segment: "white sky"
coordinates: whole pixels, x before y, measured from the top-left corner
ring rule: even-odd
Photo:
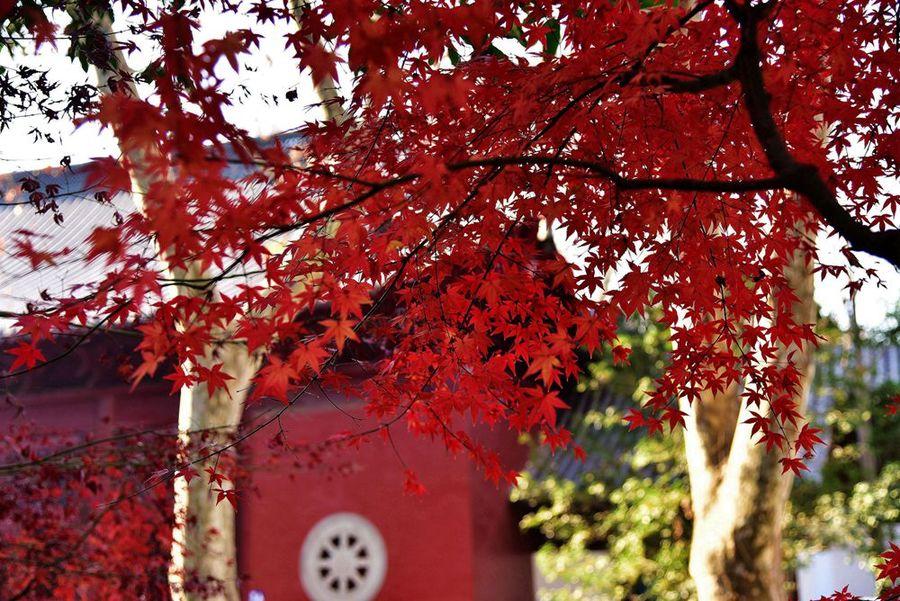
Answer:
[[[249,60],[241,61],[253,70],[244,70],[236,76],[228,67],[220,70],[227,87],[245,86],[253,94],[245,103],[237,103],[227,110],[226,116],[253,135],[264,136],[297,127],[305,120],[321,118],[321,110],[309,107],[318,101],[307,73],[300,73],[277,35],[255,28],[263,37],[262,49]],[[94,124],[75,129],[65,118],[55,122],[51,128],[40,117],[24,116],[15,120],[12,127],[0,133],[0,172],[28,170],[57,165],[63,156],[70,156],[73,164],[85,162],[94,157],[118,154],[115,141],[109,132],[100,131]],[[900,274],[882,261],[864,255],[860,257],[865,267],[874,267],[883,281],[883,286],[867,283],[857,297],[858,318],[863,328],[877,328],[885,322],[886,317],[900,302]],[[86,74],[65,56],[66,42],[61,42],[59,50],[46,46],[35,56],[10,58],[5,52],[0,59],[0,65],[7,66],[25,64],[43,68],[51,67],[53,78],[71,83],[93,81],[92,75]],[[816,298],[824,313],[832,316],[846,327],[848,295],[845,280],[830,279],[817,281]],[[208,38],[220,35],[229,29],[241,26],[235,18],[215,15],[203,19],[203,35]],[[820,238],[824,258],[839,262],[837,240]],[[34,142],[29,130],[36,126],[53,133],[56,140],[54,144]],[[555,237],[566,258],[573,258],[578,253],[560,236]],[[298,100],[287,102],[284,95],[291,90],[298,91]],[[132,66],[142,66],[141,56],[133,56],[129,61]],[[263,99],[277,97],[277,102]]]

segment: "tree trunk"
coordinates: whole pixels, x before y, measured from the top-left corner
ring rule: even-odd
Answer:
[[[176,526],[173,535],[172,558],[169,573],[172,595],[174,600],[212,599],[226,601],[240,601],[237,561],[235,512],[230,502],[218,500],[217,488],[230,489],[231,482],[210,485],[206,468],[229,473],[228,466],[234,463],[233,450],[229,449],[194,466],[201,474],[188,482],[184,477],[174,481]],[[232,441],[240,421],[248,387],[258,367],[259,359],[247,353],[246,345],[227,341],[206,358],[211,363],[221,363],[224,371],[233,377],[226,390],[218,389],[210,396],[205,384],[181,388],[178,428],[183,441],[194,454],[202,454],[204,449],[220,448]]]
[[[742,423],[750,416],[748,407],[741,406],[739,386],[735,386],[717,395],[707,394],[691,407],[682,400],[682,410],[688,413],[685,441],[694,519],[689,569],[696,586],[699,601],[780,601],[788,599],[782,567],[781,536],[785,510],[793,480],[791,473],[781,474],[780,456],[776,451],[770,452],[751,438],[751,425]],[[813,297],[813,275],[804,257],[797,257],[785,274],[800,299],[794,308],[794,318],[799,323],[812,323],[817,316]],[[798,412],[804,410],[813,375],[812,348],[804,348],[794,356],[803,377],[797,395]],[[789,350],[784,348],[779,359],[784,360]],[[769,408],[764,407],[757,411],[764,414]]]
[[[217,491],[210,484],[205,468],[221,469],[234,460],[234,450],[230,449],[193,466],[201,475],[189,481],[177,477],[174,482],[174,504],[176,523],[173,533],[172,559],[169,571],[170,590],[174,601],[240,601],[237,559],[235,511],[228,501],[219,501]],[[221,363],[223,372],[231,376],[227,390],[218,390],[210,396],[206,385],[181,388],[178,427],[181,440],[196,455],[228,445],[237,432],[249,386],[259,366],[260,358],[247,352],[246,345],[234,340],[233,333],[226,328],[215,334],[220,343],[207,349],[205,361],[210,364]],[[102,31],[111,44],[110,64],[94,64],[102,93],[121,90],[138,96],[124,56],[115,46],[116,40],[109,19],[98,13],[82,14],[78,3],[69,3],[69,10],[73,17],[92,23]],[[329,77],[316,85],[326,119],[341,121],[344,117],[336,83]],[[133,187],[139,193],[134,197],[137,210],[143,211],[142,198],[153,182],[146,175],[132,173]],[[205,277],[192,264],[185,269],[177,269],[166,275],[177,280]],[[141,166],[145,150],[128,149],[127,141],[120,140],[120,146],[133,165]],[[197,294],[197,290],[189,287],[178,287],[178,293],[185,295]],[[303,4],[298,2],[293,13],[299,26]],[[161,262],[166,263],[166,249],[157,249]],[[227,490],[232,485],[225,481],[220,487]],[[208,294],[217,294],[213,288]]]
[[[188,482],[180,477],[174,480],[175,523],[169,577],[171,596],[176,601],[208,600],[213,601],[240,601],[237,569],[235,512],[229,502],[218,502],[218,494],[210,483],[204,468],[217,466],[221,472],[233,457],[230,451],[193,466],[201,474]],[[218,389],[211,396],[205,384],[181,389],[178,422],[179,437],[195,454],[221,447],[231,441],[239,425],[249,384],[256,372],[259,360],[247,353],[246,345],[236,341],[226,328],[214,334],[219,343],[207,349],[206,363],[222,363],[223,372],[231,376],[227,390]],[[72,16],[91,22],[102,31],[111,44],[112,56],[109,64],[96,64],[99,87],[104,94],[118,90],[138,96],[124,56],[115,46],[116,40],[108,18],[97,13],[81,14],[77,2],[69,6]],[[143,212],[142,198],[153,182],[152,177],[138,171],[148,150],[131,148],[126,140],[118,140],[123,152],[138,169],[131,174],[136,209]],[[194,264],[185,268],[167,269],[165,275],[176,280],[203,277]],[[198,295],[197,289],[179,286],[176,292],[183,295]],[[167,249],[156,249],[161,262],[166,263]],[[231,485],[225,481],[220,488],[228,489]]]

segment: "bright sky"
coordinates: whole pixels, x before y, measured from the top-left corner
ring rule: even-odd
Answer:
[[[305,120],[321,118],[321,110],[309,107],[318,101],[308,74],[299,72],[277,35],[264,30],[262,48],[238,75],[225,68],[221,74],[230,88],[237,89],[241,86],[251,94],[244,103],[237,102],[228,110],[227,117],[254,135],[264,136],[295,128]],[[94,125],[76,129],[63,118],[48,128],[42,117],[24,115],[16,120],[12,127],[0,133],[0,172],[28,170],[57,165],[63,156],[70,156],[73,164],[87,161],[94,157],[118,154],[115,141],[109,132],[100,131]],[[865,267],[875,267],[884,285],[867,284],[857,296],[858,319],[864,328],[877,328],[883,324],[887,316],[900,302],[900,274],[882,261],[863,255],[861,259]],[[26,64],[44,69],[51,67],[53,78],[72,83],[92,81],[93,76],[85,73],[65,56],[65,42],[61,42],[59,51],[45,45],[37,56],[10,58],[7,53],[0,57],[0,65],[8,66]],[[824,313],[833,316],[843,327],[848,324],[846,280],[829,279],[817,281],[816,298]],[[241,26],[235,18],[214,15],[203,19],[203,35],[209,38]],[[837,250],[840,246],[836,240],[820,238],[824,257],[840,263]],[[54,134],[55,143],[35,142],[29,131],[37,126]],[[571,259],[577,257],[577,250],[558,235],[557,242],[564,254]],[[298,93],[298,99],[292,102],[285,100],[285,94],[293,89]],[[139,55],[129,58],[132,66],[143,64]]]

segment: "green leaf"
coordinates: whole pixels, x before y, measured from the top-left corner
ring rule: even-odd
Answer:
[[[461,59],[460,55],[454,44],[450,43],[447,51],[449,59],[452,65],[456,66],[460,63]]]
[[[544,53],[551,56],[555,56],[559,47],[561,39],[561,29],[560,22],[556,19],[549,19],[545,22],[545,26],[549,28],[549,30],[546,36]]]
[[[509,39],[514,39],[520,42],[524,47],[523,32],[522,28],[518,24],[514,24],[510,30],[505,37]]]

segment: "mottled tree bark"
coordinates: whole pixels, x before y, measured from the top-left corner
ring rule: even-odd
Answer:
[[[751,425],[741,423],[750,417],[748,407],[741,405],[738,385],[734,386],[720,394],[707,394],[691,407],[682,401],[682,409],[689,414],[685,437],[694,520],[689,570],[696,586],[700,601],[780,601],[788,599],[782,570],[781,535],[785,511],[793,479],[791,473],[782,474],[778,451],[769,452],[751,437]],[[816,317],[816,309],[813,299],[813,275],[803,257],[797,257],[785,274],[800,299],[794,308],[794,318],[799,323],[813,323]],[[813,375],[812,348],[802,348],[794,357],[802,376],[795,400],[801,413],[805,407]],[[778,360],[785,360],[788,352],[795,349],[784,348]],[[759,412],[764,414],[769,409],[764,406]]]
[[[201,475],[192,479],[178,478],[174,481],[176,525],[173,535],[172,561],[170,575],[173,598],[177,600],[209,599],[233,601],[240,601],[237,560],[235,511],[229,502],[217,502],[218,493],[210,486],[205,469],[210,468],[229,473],[228,465],[234,463],[233,448],[194,465]],[[232,442],[240,421],[249,385],[259,365],[259,357],[248,354],[246,344],[228,341],[210,350],[206,359],[211,364],[221,363],[223,372],[232,376],[226,389],[218,389],[210,395],[205,384],[182,388],[179,409],[179,431],[183,442],[191,449],[220,449]],[[222,482],[222,488],[230,489],[231,483]],[[190,585],[200,585],[195,591]]]

